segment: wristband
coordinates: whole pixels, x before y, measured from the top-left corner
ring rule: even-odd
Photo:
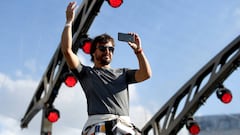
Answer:
[[[71,27],[73,25],[71,23],[67,23],[66,22],[65,27]]]
[[[135,50],[135,54],[138,54],[143,52],[142,48],[139,48],[136,52]]]

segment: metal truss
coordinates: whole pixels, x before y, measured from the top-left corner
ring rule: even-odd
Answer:
[[[239,66],[240,58],[240,36],[239,36],[234,40],[227,46],[221,51],[201,69],[185,84],[171,97],[168,101],[151,119],[142,129],[142,134],[147,135],[152,131],[154,135],[176,135],[179,131],[184,125],[186,121],[187,117],[192,116],[218,87],[223,84],[223,83],[233,72]]]
[[[48,107],[52,106],[53,103],[57,95],[62,83],[62,74],[66,72],[69,72],[69,70],[66,63],[61,51],[60,44],[62,43],[60,43],[51,60],[44,74],[43,75],[41,80],[32,98],[24,116],[21,120],[21,125],[20,123],[21,128],[26,128],[34,116],[41,110],[43,110],[42,113],[41,135],[50,135],[51,133],[52,128],[52,124],[46,120],[45,116],[45,112]],[[88,30],[94,19],[97,15],[104,1],[105,0],[83,0],[82,3],[76,12],[76,17],[73,23],[72,29],[73,39],[73,45],[72,47],[74,52],[77,53],[81,39],[81,38],[86,37],[87,33]]]

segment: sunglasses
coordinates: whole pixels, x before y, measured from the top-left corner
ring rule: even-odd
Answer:
[[[98,46],[98,48],[101,52],[105,52],[107,49],[111,52],[113,53],[114,51],[114,47],[108,46]]]

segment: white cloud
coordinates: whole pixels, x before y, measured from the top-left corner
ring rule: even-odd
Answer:
[[[0,74],[0,88],[6,90],[4,91],[17,92],[14,94],[19,94],[23,93],[26,94],[25,92],[29,91],[30,89],[32,92],[33,87],[34,89],[37,83],[36,81],[29,79],[24,80],[18,79],[20,80],[14,80],[9,77],[8,76],[1,73]]]
[[[61,89],[60,89],[58,97],[56,99],[55,103],[55,107],[59,109],[61,113],[61,118],[58,123],[58,124],[62,124],[69,127],[74,128],[81,129],[87,119],[87,109],[85,96],[79,84],[72,88],[69,88],[64,85],[63,84]]]
[[[138,96],[136,89],[136,85],[129,85],[129,92],[130,98],[130,102],[137,102],[139,97]]]
[[[19,124],[19,122],[15,119],[8,117],[0,115],[0,135],[31,135],[40,133],[40,130],[35,128],[36,129],[23,129],[25,130],[20,129]],[[58,127],[54,127],[52,128],[57,128],[51,132],[54,134],[61,135],[67,135],[65,134],[73,135],[77,135],[81,134],[81,130],[80,129],[72,128],[65,126],[61,126],[61,125]]]
[[[79,59],[81,62],[82,63],[85,65],[93,66],[93,62],[91,62],[90,58],[91,60],[90,54],[88,54],[82,53],[84,52],[80,49],[79,48],[78,55]]]
[[[130,117],[133,123],[140,129],[149,121],[152,116],[152,113],[148,110],[145,109],[144,106],[138,105],[133,105],[135,106],[130,106]]]
[[[137,92],[136,85],[130,85],[129,89],[130,99],[130,117],[133,123],[140,129],[148,122],[153,115],[152,113],[139,103],[139,97]]]
[[[15,119],[8,117],[0,115],[0,128],[1,126],[0,130],[1,128],[0,133],[0,135],[15,135],[17,131],[16,132],[17,128],[15,128],[17,125],[17,123]]]

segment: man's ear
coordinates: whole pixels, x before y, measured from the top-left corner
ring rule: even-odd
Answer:
[[[95,51],[93,54],[92,52],[93,60],[93,62],[96,57],[95,56]]]

